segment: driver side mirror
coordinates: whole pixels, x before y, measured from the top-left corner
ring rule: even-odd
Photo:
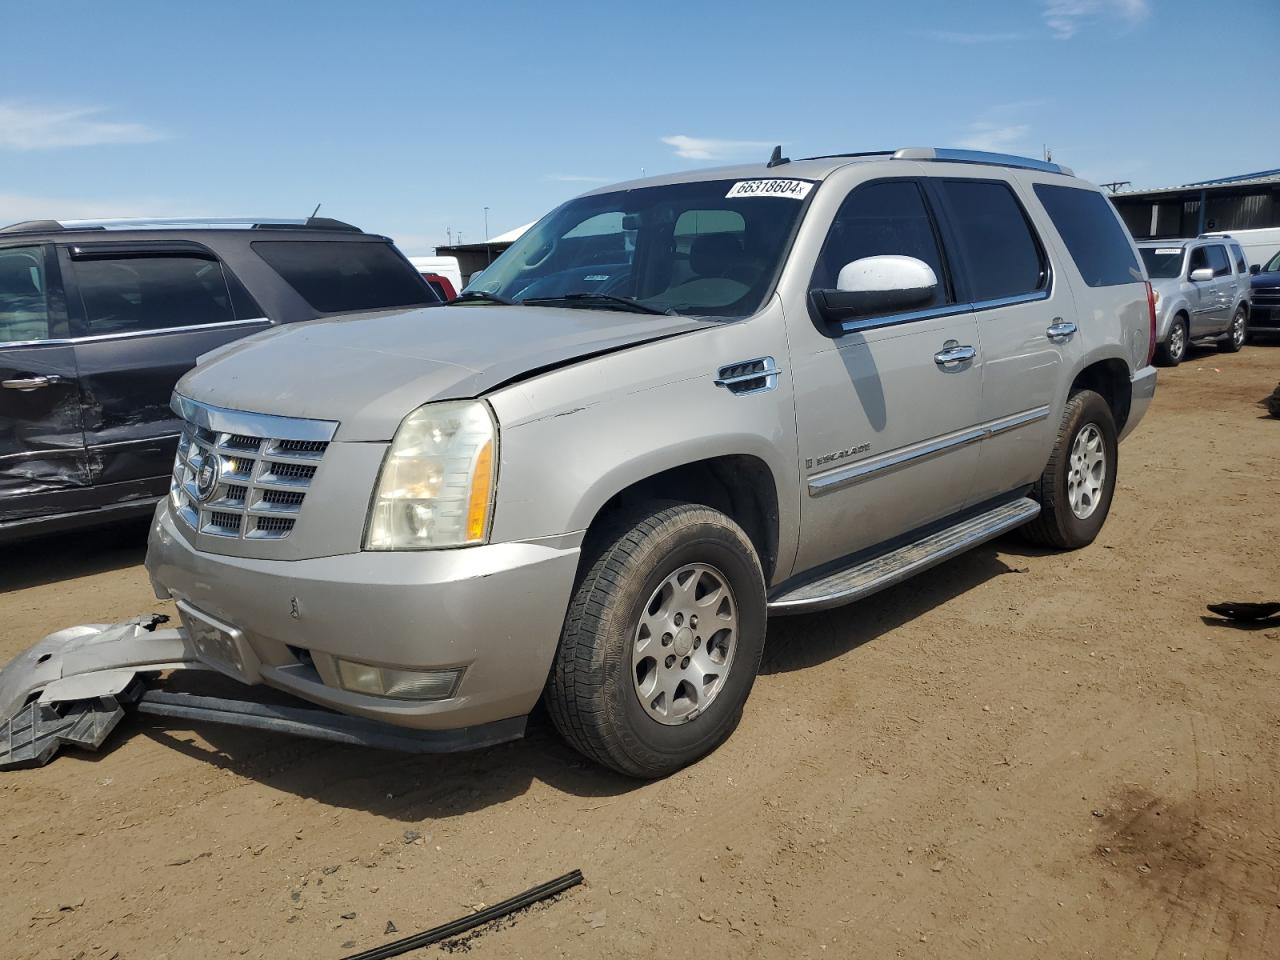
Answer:
[[[1212,269],[1207,267],[1192,270],[1189,276],[1190,282],[1197,283],[1208,282],[1214,280],[1214,273]]]
[[[1252,275],[1258,275],[1261,271],[1261,264],[1251,264],[1249,268],[1249,273]]]
[[[933,302],[938,286],[937,277],[930,266],[917,258],[900,255],[879,255],[864,258],[848,263],[840,270],[834,290],[817,289],[810,291],[814,304],[824,319],[834,322],[899,313],[926,306]]]

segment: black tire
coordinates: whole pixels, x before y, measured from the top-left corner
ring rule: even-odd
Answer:
[[[1075,549],[1091,544],[1106,520],[1114,493],[1118,461],[1117,431],[1110,407],[1099,394],[1091,390],[1079,390],[1071,395],[1066,405],[1053,451],[1031,495],[1041,504],[1041,512],[1037,518],[1022,528],[1025,536],[1032,542],[1061,549]],[[1093,510],[1086,518],[1079,517],[1072,509],[1069,494],[1069,476],[1073,449],[1077,438],[1091,424],[1100,432],[1105,459],[1101,493]]]
[[[717,747],[734,731],[758,671],[765,640],[766,594],[760,561],[750,540],[735,522],[721,512],[696,504],[657,502],[619,518],[597,542],[594,557],[573,594],[544,698],[554,723],[567,742],[590,759],[621,773],[638,778],[660,778],[692,763]],[[640,617],[651,598],[669,577],[690,563],[708,564],[723,574],[737,608],[738,630],[727,676],[705,709],[680,725],[666,725],[650,715],[637,692],[631,659]]]
[[[1163,343],[1158,344],[1155,356],[1156,365],[1166,367],[1175,367],[1180,364],[1186,355],[1189,343],[1189,329],[1186,319],[1180,315],[1174,318],[1168,335]],[[1176,335],[1180,330],[1180,336]]]
[[[1241,305],[1233,316],[1232,322],[1225,337],[1218,345],[1220,351],[1226,353],[1236,353],[1242,349],[1248,338],[1247,312]]]

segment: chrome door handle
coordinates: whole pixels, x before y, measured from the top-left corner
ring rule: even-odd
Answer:
[[[973,360],[976,355],[976,349],[969,345],[960,345],[956,340],[948,340],[943,346],[942,350],[934,354],[934,362],[940,366],[947,367]]]
[[[0,384],[3,388],[27,392],[60,383],[62,378],[56,375],[46,375],[26,378],[4,380]]]
[[[1072,322],[1065,322],[1058,318],[1047,328],[1046,332],[1049,339],[1055,341],[1065,341],[1069,339],[1077,332],[1078,328],[1076,324]]]

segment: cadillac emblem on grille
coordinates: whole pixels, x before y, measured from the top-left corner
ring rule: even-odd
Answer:
[[[221,477],[221,458],[217,456],[207,456],[197,476],[196,492],[198,498],[202,503],[210,500],[216,491]]]

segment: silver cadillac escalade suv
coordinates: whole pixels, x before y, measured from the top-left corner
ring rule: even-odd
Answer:
[[[1089,545],[1107,518],[1118,474],[1117,444],[1142,418],[1154,393],[1152,296],[1133,242],[1101,192],[1056,164],[967,151],[919,148],[761,164],[691,171],[603,188],[565,203],[535,225],[447,307],[318,320],[274,330],[211,353],[179,383],[173,402],[185,425],[168,498],[156,511],[147,563],[159,596],[174,598],[200,659],[247,683],[264,683],[337,710],[482,743],[517,736],[540,699],[570,744],[606,766],[640,778],[666,775],[712,750],[735,728],[758,671],[769,617],[848,604],[1016,527],[1036,542],[1067,549]]]

